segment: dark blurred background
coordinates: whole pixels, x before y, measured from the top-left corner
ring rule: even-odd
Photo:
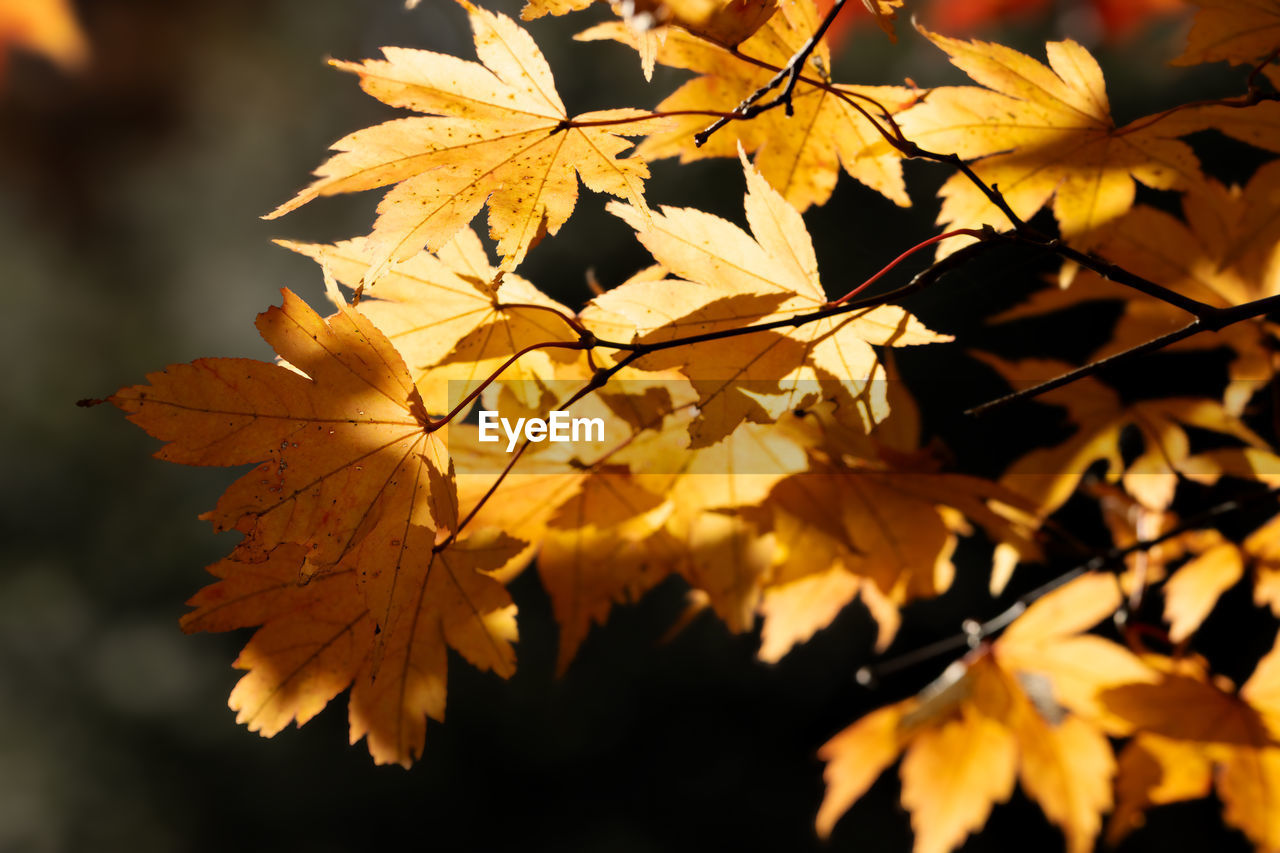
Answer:
[[[454,4],[433,0],[408,13],[397,0],[84,0],[77,7],[93,56],[82,72],[68,73],[29,53],[13,53],[0,92],[0,260],[7,307],[0,317],[0,363],[4,364],[0,509],[0,851],[356,850],[402,842],[432,850],[907,850],[910,836],[891,772],[855,807],[824,846],[811,828],[823,792],[816,747],[863,712],[917,689],[943,666],[922,666],[872,692],[856,686],[851,675],[870,659],[871,625],[858,607],[775,667],[754,661],[757,637],[731,635],[705,615],[665,645],[658,640],[682,609],[683,590],[673,581],[594,631],[564,680],[554,679],[555,631],[547,600],[531,572],[512,586],[521,613],[520,671],[509,683],[454,662],[447,724],[429,724],[425,759],[411,771],[373,766],[363,745],[348,746],[342,700],[305,727],[264,740],[236,725],[225,698],[239,675],[229,665],[248,634],[185,637],[176,626],[186,598],[209,580],[202,569],[232,547],[196,519],[233,477],[226,471],[179,468],[149,458],[156,445],[111,408],[76,409],[77,398],[101,397],[168,364],[208,355],[271,357],[251,323],[288,286],[323,308],[318,268],[269,242],[273,236],[320,242],[367,232],[378,194],[323,200],[276,223],[258,218],[304,185],[334,139],[392,114],[322,62],[328,56],[357,60],[390,43],[472,56],[465,16]],[[1239,91],[1239,74],[1166,67],[1180,49],[1187,17],[1168,18],[1107,43],[1085,4],[1061,4],[990,34],[1042,56],[1039,42],[1068,30],[1098,49],[1120,121],[1193,97]],[[912,164],[907,180],[919,206],[904,212],[844,177],[831,203],[808,216],[829,290],[840,293],[930,231],[941,170]],[[602,214],[603,199],[586,192],[564,231],[533,251],[521,273],[576,308],[587,296],[587,268],[611,286],[646,262],[628,227]],[[662,70],[647,89],[633,54],[617,45],[573,43],[568,37],[599,14],[530,25],[549,58],[569,110],[652,105],[682,77]],[[1012,303],[1049,268],[1043,259],[1010,253],[959,275],[913,306],[938,330],[964,332],[990,309]],[[846,82],[935,84],[958,79],[939,53],[901,25],[902,43],[891,47],[873,26],[853,29],[838,56],[836,78]],[[912,648],[1000,607],[985,597],[985,551],[963,544],[957,591],[912,611],[896,650]],[[727,160],[682,168],[659,163],[647,194],[652,203],[694,204],[741,221],[741,172]],[[1219,828],[1216,802],[1157,812],[1125,850],[1226,848],[1243,842]],[[1056,849],[1059,836],[1019,793],[966,850]],[[971,398],[1000,389],[992,385],[962,391]],[[518,3],[484,3],[514,15]]]

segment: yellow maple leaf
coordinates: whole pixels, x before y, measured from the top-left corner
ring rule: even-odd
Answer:
[[[150,384],[122,389],[109,399],[146,431],[168,442],[157,456],[185,464],[257,466],[230,487],[207,517],[219,530],[235,528],[246,535],[234,554],[211,570],[224,579],[192,600],[198,609],[185,620],[186,628],[220,630],[250,624],[264,624],[239,661],[249,672],[231,699],[242,720],[269,736],[293,719],[303,722],[355,678],[351,708],[352,740],[366,735],[375,761],[407,764],[421,754],[426,716],[443,716],[446,647],[453,647],[474,665],[508,676],[513,671],[514,607],[500,582],[487,575],[524,550],[524,543],[492,530],[456,539],[459,520],[452,468],[445,449],[445,429],[432,422],[399,354],[371,321],[349,307],[324,320],[287,290],[282,305],[259,316],[259,331],[285,361],[284,366],[243,359],[204,359],[148,376]]]
[[[343,560],[371,529],[385,520],[408,519],[416,525],[444,526],[432,520],[457,515],[443,429],[431,430],[427,413],[400,357],[382,333],[359,313],[346,308],[326,321],[286,289],[283,304],[260,315],[257,325],[264,338],[292,368],[245,359],[203,359],[149,375],[149,384],[122,389],[109,399],[149,434],[169,442],[155,455],[169,461],[199,465],[256,465],[227,489],[215,508],[203,516],[218,530],[238,529],[249,538],[242,547],[263,555],[285,542],[307,545],[309,567],[329,567]]]
[[[1120,800],[1108,834],[1118,840],[1141,823],[1141,814],[1150,806],[1205,796],[1212,782],[1223,805],[1223,820],[1241,830],[1262,852],[1280,848],[1280,748],[1277,744],[1280,715],[1280,646],[1276,646],[1260,661],[1249,679],[1239,690],[1224,677],[1210,675],[1202,659],[1173,660],[1150,655],[1147,660],[1163,673],[1159,680],[1108,688],[1099,698],[1115,716],[1124,720],[1138,733],[1122,758],[1117,786]]]
[[[249,671],[233,689],[228,705],[237,712],[237,721],[268,738],[295,720],[300,727],[350,684],[367,661],[373,646],[374,620],[356,586],[354,568],[322,572],[305,582],[300,571],[307,549],[292,543],[276,548],[265,560],[254,562],[231,556],[207,568],[219,581],[202,589],[187,602],[196,609],[182,617],[183,631],[223,631],[262,625],[236,659],[235,667]]]
[[[915,91],[896,87],[831,86],[834,92],[801,78],[793,94],[794,116],[776,108],[747,121],[731,122],[699,148],[693,137],[711,122],[705,115],[673,116],[667,125],[645,138],[635,155],[648,160],[679,156],[682,163],[710,157],[735,157],[739,144],[754,156],[754,164],[767,181],[802,211],[814,204],[824,204],[831,196],[841,170],[903,207],[908,205],[898,152],[880,147],[881,134],[846,98],[878,117],[881,108],[894,112],[915,100]],[[656,107],[659,112],[731,111],[775,75],[769,68],[782,68],[816,30],[820,19],[812,0],[788,1],[760,30],[734,51],[678,30],[668,31],[660,44],[644,40],[623,24],[603,24],[578,35],[584,40],[613,39],[643,51],[653,50],[657,63],[696,72],[699,76],[685,83]],[[804,74],[811,81],[829,82],[830,54],[824,40],[805,65]]]
[[[491,265],[478,236],[465,226],[434,255],[424,251],[411,256],[365,290],[358,309],[384,332],[404,358],[428,409],[437,412],[449,411],[523,348],[550,342],[577,341],[577,334],[561,318],[573,313],[515,274],[500,275]],[[353,288],[359,285],[378,249],[368,238],[359,238],[328,246],[277,241],[282,245],[316,260],[340,282]],[[542,380],[553,376],[553,364],[564,350],[542,349],[525,353],[502,373],[503,382],[528,406],[537,406],[544,390]]]
[[[351,740],[365,736],[376,763],[397,763],[407,767],[421,755],[425,740],[425,717],[444,719],[447,652],[452,647],[474,666],[508,678],[515,672],[516,608],[503,585],[487,573],[502,566],[523,548],[523,543],[490,528],[438,548],[435,529],[408,525],[365,538],[361,545],[359,585],[380,629],[368,667],[356,681],[350,697]]]
[[[620,325],[619,314],[633,327],[637,344],[654,345],[688,335],[729,330],[819,309],[828,303],[818,276],[816,255],[800,214],[743,159],[748,187],[745,206],[751,234],[716,216],[690,208],[667,208],[646,218],[638,209],[613,203],[609,209],[637,230],[637,236],[662,267],[685,280],[650,280],[615,289],[597,298],[583,314],[583,323]],[[929,331],[911,315],[895,306],[883,306],[820,319],[790,330],[756,332],[708,347],[684,346],[644,356],[635,366],[648,369],[682,368],[698,392],[701,415],[691,426],[694,447],[707,446],[726,436],[742,421],[771,422],[782,412],[814,401],[818,395],[837,400],[849,422],[869,424],[884,418],[883,383],[874,381],[884,374],[871,345],[914,345],[950,339]]]
[[[521,566],[536,554],[539,572],[560,626],[558,669],[564,672],[593,624],[604,624],[615,604],[632,602],[673,573],[682,575],[733,632],[751,629],[774,553],[773,536],[737,513],[762,501],[779,480],[808,467],[803,435],[774,427],[746,424],[717,444],[701,449],[688,450],[688,426],[693,414],[688,403],[648,424],[635,424],[596,399],[590,412],[609,422],[605,434],[628,436],[614,447],[570,465],[555,450],[543,444],[524,456],[530,462],[505,478],[494,498],[477,511],[474,524],[500,527],[534,543],[518,562]],[[471,431],[459,426],[451,432],[451,454],[458,462],[461,507],[467,509],[492,486],[506,454],[476,445]],[[505,577],[520,567],[510,563],[503,571]]]
[[[611,193],[644,210],[643,183],[649,172],[641,159],[617,157],[631,145],[619,134],[640,135],[654,128],[640,120],[648,114],[632,110],[593,111],[570,119],[556,91],[549,65],[529,35],[510,19],[461,1],[469,14],[480,64],[423,50],[384,48],[385,59],[334,65],[357,74],[365,91],[386,103],[427,115],[391,121],[350,134],[332,146],[339,152],[317,169],[318,180],[267,216],[276,218],[318,197],[397,184],[381,201],[370,243],[374,253],[367,279],[376,280],[393,263],[414,255],[420,248],[439,249],[487,204],[490,233],[497,240],[502,270],[512,270],[544,233],[555,234],[575,209],[579,178],[593,191]]]
[[[491,531],[463,539],[430,554],[414,550],[433,547],[433,530],[411,527],[390,561],[400,572],[398,600],[394,604],[360,593],[364,568],[342,567],[307,578],[300,573],[307,549],[295,544],[280,545],[264,561],[242,560],[240,552],[208,568],[221,580],[203,589],[188,602],[196,608],[182,619],[184,631],[222,631],[261,625],[234,663],[247,672],[232,691],[228,704],[251,730],[270,738],[295,719],[302,726],[345,688],[355,685],[350,698],[351,741],[365,737],[375,762],[408,765],[423,752],[426,715],[442,721],[444,713],[447,643],[479,668],[492,669],[507,678],[514,670],[514,607],[501,584],[485,573],[521,547],[517,541]],[[375,619],[371,606],[389,605],[381,619]]]
[[[1038,396],[1042,402],[1064,407],[1077,428],[1073,435],[1053,447],[1032,450],[1007,469],[1000,482],[1033,501],[1043,516],[1052,513],[1069,498],[1093,463],[1105,460],[1107,482],[1122,480],[1125,490],[1147,509],[1162,510],[1169,506],[1180,476],[1194,476],[1205,469],[1192,455],[1186,425],[1230,436],[1247,446],[1265,450],[1267,444],[1218,401],[1198,398],[1143,399],[1126,405],[1117,393],[1094,377],[1086,377]],[[1013,363],[982,353],[978,358],[994,366],[1016,385],[1032,384],[1066,373],[1066,366],[1052,361],[1030,359]],[[1145,444],[1142,452],[1127,464],[1120,451],[1121,431],[1131,426],[1137,429]]]
[[[1190,65],[1227,60],[1234,64],[1252,64],[1267,57],[1280,46],[1280,3],[1275,0],[1193,0],[1199,8],[1188,36],[1188,43],[1184,53],[1171,62],[1175,65]]]
[[[984,824],[992,806],[1010,797],[1015,779],[1066,837],[1071,853],[1089,851],[1101,826],[1101,814],[1112,805],[1111,782],[1115,765],[1095,700],[1100,691],[1119,685],[1154,681],[1153,672],[1128,651],[1100,638],[1078,634],[1115,610],[1122,600],[1114,577],[1086,574],[1036,602],[993,645],[983,646],[955,664],[917,696],[875,711],[833,737],[820,751],[828,788],[817,818],[818,831],[823,836],[901,752],[902,803],[911,813],[916,853],[947,853]]]
[[[1115,128],[1101,70],[1087,50],[1072,40],[1046,44],[1049,67],[1004,45],[949,38],[922,30],[957,66],[985,88],[966,86],[932,89],[920,103],[896,117],[905,136],[925,149],[973,160],[973,171],[989,185],[996,185],[1013,211],[1025,221],[1050,201],[1063,236],[1079,248],[1090,249],[1101,237],[1101,229],[1133,207],[1136,181],[1156,189],[1179,189],[1200,179],[1199,165],[1191,149],[1159,122]],[[943,203],[937,222],[953,227],[1009,226],[1008,220],[965,175],[955,174],[939,190]],[[972,238],[946,240],[941,250],[949,252]]]

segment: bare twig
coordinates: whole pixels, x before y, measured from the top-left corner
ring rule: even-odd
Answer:
[[[788,117],[794,114],[792,99],[796,85],[801,78],[805,64],[844,5],[845,0],[835,0],[814,33],[791,58],[770,80],[741,102],[731,115],[717,119],[714,123],[694,136],[695,143],[699,148],[718,130],[733,120],[746,120],[782,105]],[[783,89],[771,100],[761,103],[761,99],[781,85]]]

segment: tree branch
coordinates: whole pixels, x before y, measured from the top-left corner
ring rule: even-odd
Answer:
[[[879,664],[862,666],[855,674],[855,680],[864,686],[874,687],[879,679],[942,655],[976,647],[979,643],[1000,632],[1019,617],[1037,600],[1084,574],[1100,571],[1118,563],[1131,554],[1143,552],[1185,533],[1204,527],[1222,517],[1239,511],[1264,499],[1280,497],[1280,486],[1220,503],[1188,519],[1159,535],[1122,547],[1114,547],[1077,565],[1046,583],[1021,596],[1004,610],[985,621],[966,620],[960,633],[921,647]]]
[[[746,99],[728,116],[720,118],[710,126],[694,136],[695,143],[699,148],[718,130],[734,119],[749,119],[778,106],[783,105],[787,116],[795,115],[792,100],[795,87],[809,58],[836,17],[843,8],[845,0],[835,0],[814,33],[775,76]],[[779,86],[783,86],[782,90],[771,100],[762,104],[758,102],[767,94]]]
[[[1273,310],[1280,309],[1280,294],[1227,308],[1208,308],[1184,327],[1107,357],[1082,366],[1045,382],[1016,391],[966,410],[966,415],[978,415],[1020,399],[1038,396],[1105,369],[1128,361],[1206,331],[1218,331],[1232,324],[1263,315]]]

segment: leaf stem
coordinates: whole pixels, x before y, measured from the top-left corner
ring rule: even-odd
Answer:
[[[962,228],[949,231],[932,237],[918,243],[902,253],[872,276],[853,288],[843,296],[824,305],[824,307],[833,307],[849,301],[857,294],[878,280],[893,269],[900,263],[919,251],[946,239],[957,236],[970,236],[980,239],[985,239],[989,235],[982,230]]]

